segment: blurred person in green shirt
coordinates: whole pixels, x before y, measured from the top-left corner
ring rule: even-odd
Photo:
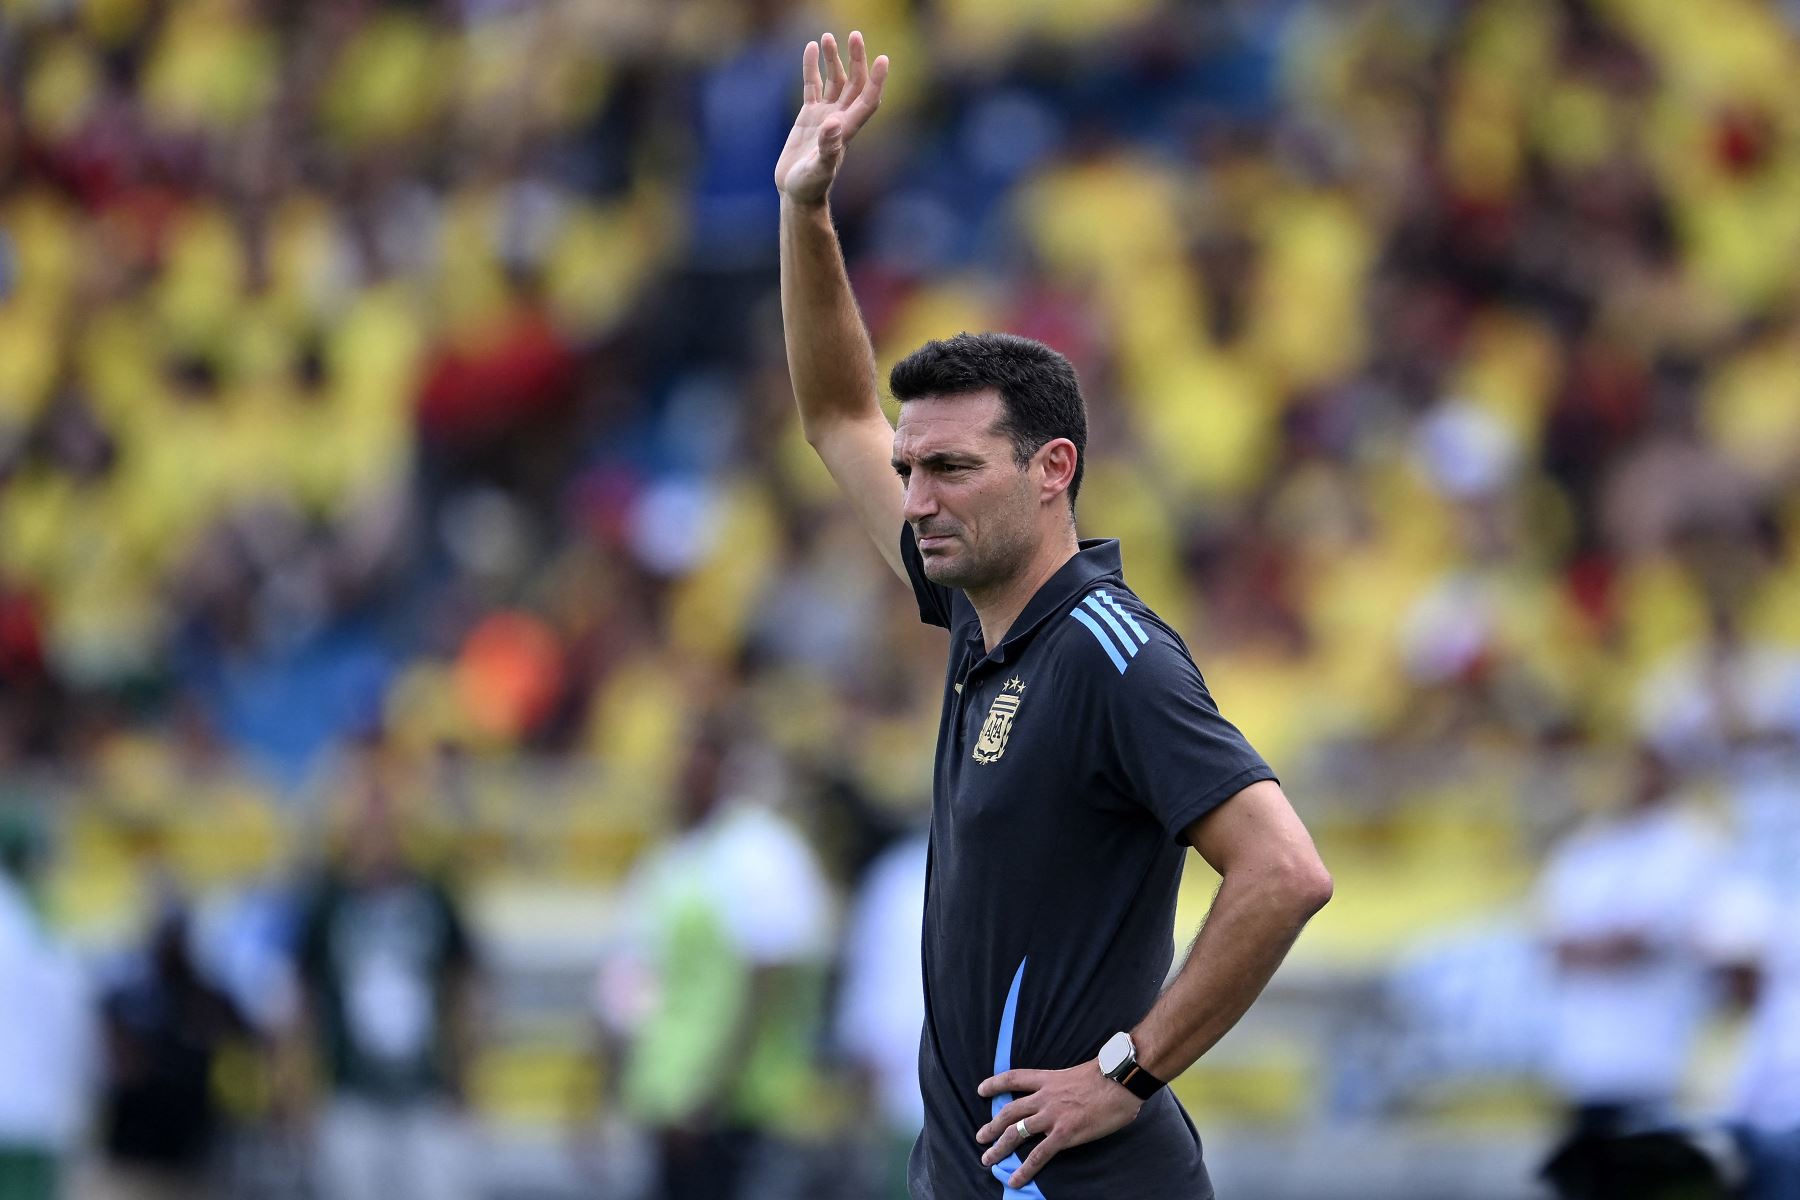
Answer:
[[[663,1195],[669,1200],[726,1200],[752,1190],[748,1181],[774,1162],[770,1145],[821,1120],[813,1055],[821,1026],[823,981],[832,943],[833,899],[816,856],[800,831],[769,802],[784,784],[778,764],[750,744],[713,727],[700,733],[689,751],[678,787],[677,830],[672,840],[652,850],[638,863],[621,894],[621,933],[601,972],[598,996],[602,1019],[620,1053],[615,1092],[624,1115],[653,1134]]]

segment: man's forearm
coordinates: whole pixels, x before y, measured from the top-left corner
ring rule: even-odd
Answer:
[[[1132,1034],[1141,1066],[1154,1077],[1168,1082],[1183,1072],[1232,1028],[1262,992],[1308,920],[1329,898],[1329,887],[1303,875],[1228,873],[1182,968]]]
[[[786,349],[791,377],[806,437],[813,441],[825,433],[835,421],[879,413],[873,348],[852,292],[838,240],[827,205],[803,205],[784,196],[781,207],[781,298]]]

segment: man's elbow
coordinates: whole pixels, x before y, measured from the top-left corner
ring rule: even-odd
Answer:
[[[1302,923],[1324,908],[1334,894],[1334,884],[1331,874],[1319,857],[1315,854],[1283,862],[1277,872],[1279,893],[1284,907],[1289,908]]]

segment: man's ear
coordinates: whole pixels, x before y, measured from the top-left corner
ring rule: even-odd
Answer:
[[[1072,484],[1078,459],[1078,452],[1073,442],[1066,438],[1056,438],[1048,442],[1038,450],[1035,456],[1044,473],[1041,498],[1048,499],[1065,494]]]

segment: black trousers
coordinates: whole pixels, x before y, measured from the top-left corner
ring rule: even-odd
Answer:
[[[760,1148],[762,1135],[754,1130],[724,1128],[699,1131],[676,1130],[664,1131],[659,1138],[662,1200],[735,1200],[748,1168]]]

